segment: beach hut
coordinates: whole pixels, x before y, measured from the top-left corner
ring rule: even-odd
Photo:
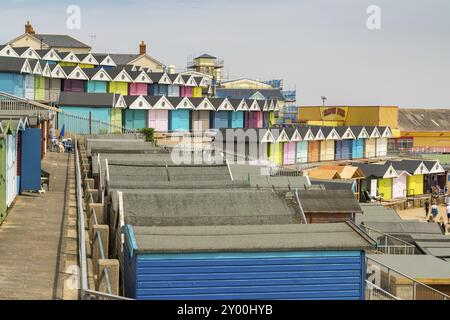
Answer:
[[[320,127],[313,126],[312,128],[311,126],[311,131],[314,136],[314,140],[309,141],[308,144],[308,162],[319,162],[320,160],[320,149],[321,141],[325,140],[325,137]]]
[[[192,112],[192,122],[191,126],[192,130],[199,131],[204,131],[211,128],[210,117],[210,113],[216,112],[215,108],[208,98],[188,98],[195,108]]]
[[[121,111],[126,105],[123,97],[117,94],[105,93],[66,92],[61,92],[58,102],[58,108],[68,114],[81,117],[80,121],[74,121],[71,116],[65,117],[64,113],[58,115],[58,128],[65,126],[65,131],[70,133],[97,134],[104,130],[110,131],[110,125],[117,126],[112,131],[117,130],[122,127]],[[102,126],[97,125],[89,126],[89,121],[90,117],[96,123],[102,122]]]
[[[148,111],[148,119],[147,124],[149,128],[153,128],[157,132],[167,132],[169,129],[169,111],[174,110],[174,108],[171,104],[167,97],[163,96],[148,96],[144,97],[147,101],[152,107],[152,109]]]
[[[72,67],[74,66],[66,66],[61,68],[67,76],[66,79],[62,80],[62,91],[71,92],[85,92],[86,84],[89,78],[83,70],[78,66]]]
[[[14,52],[18,54],[20,58],[36,60],[42,59],[32,47],[14,47]]]
[[[191,118],[190,120],[191,113],[194,108],[194,106],[188,97],[168,97],[168,99],[174,108],[174,110],[169,110],[169,131],[190,131]]]
[[[168,96],[173,97],[177,97],[181,96],[180,92],[181,90],[181,86],[184,86],[184,82],[183,78],[181,74],[168,74],[169,78],[171,82],[171,85],[168,86]]]
[[[314,136],[309,127],[297,127],[297,129],[299,133],[302,140],[296,143],[296,163],[306,163],[308,162],[308,158],[309,142],[310,142],[314,140]]]
[[[58,64],[62,67],[74,67],[78,66],[81,62],[78,58],[76,54],[71,51],[67,51],[69,52],[58,52],[58,54],[61,59],[60,63]]]
[[[352,159],[352,155],[353,151],[352,149],[353,145],[353,140],[357,139],[356,138],[356,137],[351,128],[352,127],[348,127],[338,126],[340,127],[336,127],[336,131],[341,138],[341,140],[337,141],[336,140],[335,149],[335,160],[345,160]]]
[[[275,142],[269,144],[268,155],[269,153],[269,161],[270,161],[274,164],[282,166],[283,162],[283,143],[285,143],[289,142],[289,138],[284,129],[280,129],[276,128],[277,129],[272,129],[270,130],[271,134],[274,139]]]
[[[47,48],[49,49],[39,49],[34,51],[41,57],[41,62],[47,63],[50,65],[54,65],[58,63],[62,60],[60,56],[58,55],[57,51],[51,48]]]
[[[209,100],[214,107],[216,112],[210,111],[210,122],[211,128],[216,129],[226,128],[230,128],[231,126],[229,122],[230,120],[230,114],[234,112],[234,108],[230,102],[227,98],[209,98]]]
[[[377,140],[376,153],[377,157],[383,157],[387,156],[388,143],[388,139],[392,137],[392,133],[389,127],[377,127],[379,132],[380,132],[381,137]]]
[[[0,57],[6,57],[19,58],[19,55],[10,44],[6,44],[4,45],[0,45]]]
[[[248,107],[245,101],[245,99],[228,99],[228,100],[233,107],[234,108],[234,112],[230,112],[229,115],[229,125],[230,123],[231,128],[244,128],[244,111],[248,111]]]
[[[7,206],[6,191],[6,179],[2,178],[6,176],[6,136],[3,127],[4,123],[0,122],[0,178],[0,193],[0,225],[6,217]]]
[[[9,207],[11,206],[15,198],[18,193],[18,186],[20,186],[20,181],[18,178],[18,140],[19,132],[25,129],[25,124],[23,119],[14,119],[12,120],[2,120],[2,125],[5,143],[6,155],[5,162],[6,200],[6,206]]]
[[[397,170],[398,174],[398,177],[394,178],[393,179],[393,189],[392,194],[393,192],[393,198],[399,198],[406,197],[408,193],[407,192],[407,182],[408,178],[412,175],[407,172],[408,171],[401,170]]]
[[[376,151],[377,147],[377,141],[381,136],[381,135],[376,126],[365,126],[365,128],[370,138],[366,139],[365,138],[364,157],[367,158],[372,158],[376,157],[377,153]]]
[[[295,127],[290,127],[283,129],[286,133],[289,140],[289,142],[284,143],[283,146],[283,165],[292,165],[296,163],[296,149],[297,143],[301,141],[302,140],[300,135],[298,131]]]
[[[111,93],[119,94],[124,96],[128,95],[128,84],[133,82],[132,78],[127,72],[124,68],[119,67],[115,67],[110,69],[106,69],[106,71],[112,80],[112,81],[108,83],[108,92]]]
[[[347,180],[351,180],[354,182],[352,187],[352,191],[354,192],[356,199],[360,200],[361,187],[363,182],[365,178],[363,171],[359,167],[346,165],[347,166],[329,165],[325,165],[315,169],[318,171],[336,171],[339,175],[340,179]],[[321,180],[325,178],[314,177]]]
[[[326,139],[321,141],[320,150],[320,161],[332,161],[334,160],[335,152],[335,142],[340,139],[340,137],[334,127],[329,127],[325,126],[321,128],[322,132]]]
[[[393,179],[398,177],[398,173],[390,163],[380,164],[367,164],[355,162],[353,165],[359,167],[362,171],[366,179],[361,183],[361,199],[368,201],[370,197],[380,197],[384,200],[388,200],[392,199],[393,195]]]
[[[81,62],[77,65],[81,68],[85,69],[94,68],[99,65],[99,63],[95,57],[90,53],[84,54],[77,54],[77,57],[80,61]]]
[[[395,169],[399,171],[401,170],[406,171],[411,175],[407,177],[407,195],[410,196],[417,195],[421,195],[425,193],[424,186],[424,176],[429,174],[429,171],[425,165],[422,160],[409,160],[405,159],[400,161],[391,161],[385,162],[392,165]]]
[[[93,57],[99,62],[99,65],[95,67],[97,68],[110,69],[117,66],[117,65],[109,54],[102,54],[92,53]]]
[[[352,141],[352,159],[359,159],[364,158],[364,152],[365,142],[369,137],[369,135],[366,130],[363,126],[352,126],[351,128],[356,138],[356,139]]]
[[[128,71],[128,73],[133,79],[133,83],[129,83],[129,95],[139,95],[144,96],[148,94],[148,87],[152,82],[152,81],[149,75],[144,71]]]
[[[107,93],[108,85],[108,83],[112,81],[112,79],[106,71],[102,68],[94,68],[92,69],[85,69],[83,70],[84,72],[87,76],[89,80],[86,82],[86,86],[85,91],[89,93]]]
[[[428,161],[423,161],[430,174],[424,175],[424,188],[425,192],[431,192],[433,187],[439,186],[440,190],[444,190],[446,186],[447,178],[446,172],[438,160],[432,160]]]
[[[267,225],[200,226],[175,226],[158,227],[138,226],[127,224],[124,229],[123,262],[125,295],[130,298],[141,300],[148,299],[152,300],[167,299],[178,300],[195,299],[238,300],[277,299],[298,300],[305,299],[332,300],[336,299],[365,300],[365,251],[375,246],[374,242],[357,229],[345,223],[334,224],[308,225],[299,224]]]
[[[25,75],[32,75],[33,71],[28,60],[22,58],[0,57],[0,91],[23,98],[25,93],[24,90],[25,79]]]
[[[155,73],[149,73],[149,75],[153,83],[149,85],[149,88],[148,95],[157,96],[168,96],[169,89],[169,85],[173,84],[172,83],[167,73],[163,72],[157,72],[159,73],[153,72]]]
[[[151,106],[143,96],[135,96],[129,95],[131,96],[125,96],[124,98],[127,108],[122,110],[122,125],[128,129],[141,129],[147,127],[148,110],[151,110]]]
[[[194,96],[192,95],[193,87],[197,86],[196,85],[196,83],[194,77],[189,75],[182,75],[184,85],[180,86],[180,96],[185,97],[190,97]]]

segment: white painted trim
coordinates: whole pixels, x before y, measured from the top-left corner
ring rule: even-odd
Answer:
[[[204,111],[216,111],[215,107],[212,104],[209,100],[209,99],[205,97],[202,101],[202,102],[195,106],[195,110]]]
[[[190,110],[194,110],[195,108],[194,104],[192,103],[188,97],[184,97],[177,106],[173,106],[176,108],[174,109],[180,110],[185,109]]]
[[[41,58],[33,48],[29,47],[27,50],[22,53],[20,57],[28,59],[41,59]]]
[[[128,106],[126,106],[130,109],[137,110],[150,110],[153,108],[143,96],[139,96]]]
[[[226,97],[224,100],[217,109],[217,111],[234,111],[234,109],[230,102]]]
[[[325,137],[320,127],[317,133],[314,138],[315,141],[321,141],[325,140]]]
[[[336,128],[333,128],[328,135],[325,140],[341,140],[341,137],[340,136],[335,129]]]
[[[102,68],[100,68],[91,78],[90,80],[93,81],[98,81],[111,82],[112,80],[112,79],[106,71]],[[103,77],[100,76],[103,75]]]
[[[0,56],[6,57],[10,57],[19,58],[19,56],[10,44],[8,44],[1,50],[0,51]],[[9,49],[9,54],[7,54],[7,52]]]
[[[262,136],[261,143],[275,143],[275,140],[270,130],[267,130],[267,131],[263,137]]]
[[[125,109],[127,106],[123,96],[115,94],[114,96],[115,100],[115,102],[113,106],[114,108]]]
[[[49,49],[49,51],[43,58],[42,56],[42,60],[51,61],[60,62],[61,60],[61,58],[54,49]],[[52,56],[53,53],[53,58]]]
[[[123,82],[132,83],[133,81],[132,77],[127,73],[125,69],[122,69],[112,81],[115,82]]]
[[[430,170],[428,170],[423,162],[421,162],[417,168],[414,173],[414,175],[427,174],[431,173],[428,171]]]
[[[366,127],[363,127],[357,138],[358,139],[368,139],[369,137],[369,135],[366,129],[364,128]]]
[[[32,73],[32,69],[30,64],[28,60],[29,59],[25,59],[24,63],[23,64],[20,72],[23,73],[33,74]]]
[[[355,134],[353,132],[349,126],[345,132],[344,133],[342,137],[341,135],[341,140],[355,140],[356,138]]]
[[[161,96],[161,97],[152,107],[153,110],[173,110],[175,109],[168,99],[164,96]]]
[[[42,74],[45,78],[46,77],[50,78],[51,76],[51,69],[48,63],[46,63],[44,68],[42,72]]]
[[[78,80],[89,80],[89,78],[79,66],[78,66],[73,69],[73,70],[67,77],[67,79]]]
[[[237,108],[236,107],[236,111],[249,111],[249,108],[245,100],[246,99],[242,99]]]
[[[177,76],[172,83],[174,85],[185,85],[185,83],[183,79],[181,74],[178,74]]]
[[[383,176],[383,179],[392,178],[397,178],[399,176],[397,172],[391,164]]]
[[[54,78],[63,79],[67,79],[67,75],[66,74],[62,68],[59,64],[56,64],[51,71],[51,77]],[[58,73],[59,71],[59,75]]]
[[[172,83],[167,73],[165,71],[159,80],[158,83],[158,84],[162,84],[171,85]]]
[[[301,142],[302,140],[302,138],[299,132],[298,133],[298,129],[296,129],[292,136],[290,140],[292,142]]]
[[[254,112],[261,111],[261,110],[258,103],[256,102],[258,101],[254,99],[250,106],[249,105],[249,110],[250,112]]]
[[[62,59],[62,62],[73,63],[81,63],[81,62],[76,55],[76,54],[71,51]]]
[[[81,61],[81,64],[94,65],[99,65],[99,63],[91,53],[87,53],[89,54]],[[88,60],[92,59],[91,60],[91,61]]]

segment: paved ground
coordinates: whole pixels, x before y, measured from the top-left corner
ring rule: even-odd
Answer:
[[[397,211],[401,218],[405,220],[417,220],[426,223],[425,211],[424,208],[414,208],[410,209],[398,211]],[[448,222],[446,212],[446,207],[442,205],[439,205],[439,212],[437,217],[435,221],[437,222],[440,221],[441,216],[447,224]],[[450,234],[450,225],[448,224],[447,225],[446,230],[447,230],[446,234]]]
[[[61,262],[60,255],[61,248],[65,246],[64,235],[67,218],[65,214],[69,205],[68,193],[69,158],[68,154],[48,153],[43,163],[43,169],[49,172],[51,176],[50,191],[42,195],[32,194],[17,197],[16,201],[5,222],[0,227],[0,299],[55,299],[62,296],[62,288],[60,279],[60,272],[64,267],[60,266]]]

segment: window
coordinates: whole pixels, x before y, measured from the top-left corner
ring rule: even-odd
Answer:
[[[79,73],[81,72],[76,72],[76,77],[79,78],[81,74]]]
[[[124,80],[125,80],[125,75],[122,74],[121,79]]]
[[[7,55],[10,55],[11,51],[8,49],[6,52]]]
[[[139,107],[143,107],[143,102],[141,101],[138,103]]]
[[[102,73],[101,72],[99,76],[102,80],[104,78],[104,74]]]

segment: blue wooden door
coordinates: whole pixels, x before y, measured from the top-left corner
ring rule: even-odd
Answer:
[[[22,132],[22,150],[21,155],[22,159],[21,164],[21,186],[20,191],[36,191],[40,190],[41,164],[41,148],[42,130],[38,128],[28,128]]]
[[[341,159],[351,159],[352,157],[352,140],[342,140],[342,150]]]
[[[170,111],[169,118],[169,130],[173,131],[178,130],[184,131],[188,131],[190,125],[189,110],[179,109],[181,110],[176,110]]]
[[[238,112],[229,112],[229,123],[231,124],[231,128],[244,128],[244,112],[240,111],[236,111]]]
[[[342,141],[336,141],[335,144],[335,160],[339,160],[343,159],[342,154]]]
[[[364,158],[364,140],[362,139],[356,139],[358,140],[353,140],[352,145],[352,157],[353,159],[357,159]]]
[[[217,129],[223,128],[227,128],[229,127],[228,123],[229,113],[228,111],[219,111],[217,112],[212,112],[211,115],[212,119],[211,120],[212,128]]]

